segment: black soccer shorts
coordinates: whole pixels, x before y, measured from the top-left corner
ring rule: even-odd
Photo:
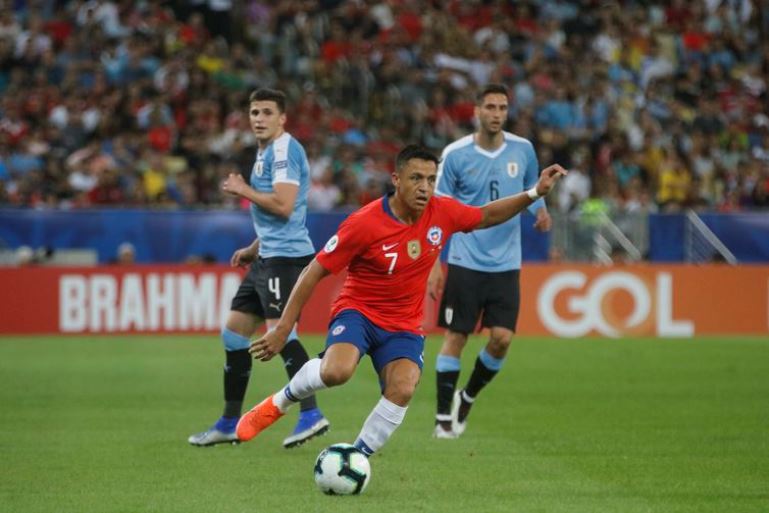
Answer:
[[[520,270],[500,272],[481,272],[455,265],[449,264],[447,276],[439,312],[439,325],[459,333],[468,334],[474,332],[482,311],[481,327],[502,327],[515,331],[519,312],[520,296]]]
[[[264,319],[276,319],[280,318],[289,296],[302,270],[311,262],[313,255],[302,257],[275,257],[263,259],[259,258],[252,264],[246,276],[241,283],[231,303],[231,310],[252,314]]]

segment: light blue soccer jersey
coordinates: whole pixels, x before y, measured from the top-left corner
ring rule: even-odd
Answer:
[[[262,258],[281,257],[301,257],[315,253],[306,226],[307,199],[309,188],[309,165],[305,151],[301,144],[288,133],[284,133],[263,150],[259,151],[251,172],[250,183],[252,188],[259,192],[266,193],[273,192],[273,184],[280,183],[296,184],[299,188],[293,211],[288,219],[273,214],[251,203],[251,213],[255,230],[260,243],[259,254]]]
[[[519,193],[537,184],[539,171],[537,158],[532,143],[525,139],[504,131],[504,144],[494,152],[490,152],[475,144],[473,135],[468,135],[447,146],[444,150],[438,172],[436,194],[450,196],[468,205],[482,206],[491,201]],[[485,272],[501,272],[521,268],[520,216],[516,216],[500,225],[467,233],[457,233],[452,236],[448,259],[450,264]],[[541,198],[527,208],[533,213],[545,204]]]

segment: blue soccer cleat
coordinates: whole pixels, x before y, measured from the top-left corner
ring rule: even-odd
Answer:
[[[205,431],[192,435],[188,438],[188,442],[192,445],[197,446],[210,446],[225,443],[229,443],[234,445],[239,443],[235,430],[238,418],[221,417],[212,427]]]
[[[329,428],[329,422],[317,407],[312,409],[300,412],[299,418],[292,435],[283,440],[283,446],[286,448],[292,448],[300,445],[317,436],[325,434]]]

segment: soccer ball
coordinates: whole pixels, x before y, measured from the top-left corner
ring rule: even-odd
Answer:
[[[371,472],[370,465],[367,457],[351,444],[343,443],[338,443],[325,448],[317,457],[314,468],[315,481],[320,490],[327,495],[354,495],[362,493],[370,480]]]

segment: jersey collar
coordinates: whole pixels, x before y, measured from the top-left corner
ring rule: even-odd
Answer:
[[[491,159],[493,159],[500,155],[505,149],[507,145],[506,139],[501,146],[494,151],[490,152],[484,149],[476,143],[474,141],[474,149],[479,153]]]
[[[392,211],[389,203],[389,199],[394,193],[390,192],[382,197],[382,203],[384,212],[391,218],[399,224],[403,224],[402,221],[397,218]]]

